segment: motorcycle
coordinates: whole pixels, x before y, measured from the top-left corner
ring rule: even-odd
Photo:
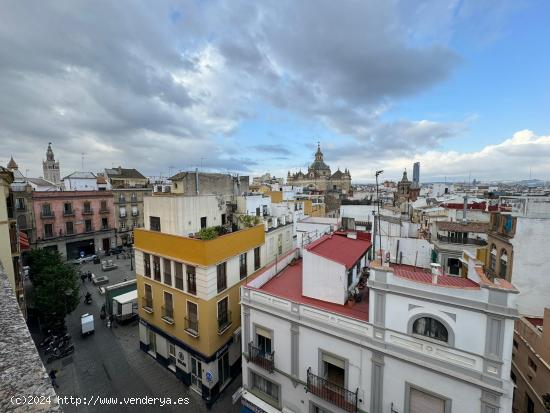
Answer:
[[[49,354],[54,353],[57,349],[62,348],[70,344],[71,338],[72,337],[68,334],[63,335],[65,336],[53,339],[48,346],[44,348],[44,354]]]
[[[63,348],[54,350],[53,354],[46,360],[47,365],[48,364],[54,361],[65,357],[73,353],[75,349],[73,344],[69,344]]]

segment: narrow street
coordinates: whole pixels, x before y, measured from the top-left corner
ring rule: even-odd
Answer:
[[[160,365],[151,357],[139,349],[138,321],[109,329],[99,316],[100,309],[104,302],[104,296],[100,295],[97,287],[87,281],[79,286],[82,298],[88,290],[93,296],[93,304],[87,305],[82,301],[74,312],[67,317],[67,326],[75,347],[75,352],[70,356],[45,366],[48,371],[53,368],[57,370],[59,388],[55,391],[61,396],[85,398],[89,400],[99,397],[117,397],[120,404],[123,397],[153,397],[177,399],[182,398],[189,398],[189,404],[176,406],[164,405],[117,405],[116,410],[122,412],[180,412],[184,411],[203,412],[208,411],[201,397],[178,380],[176,376]],[[128,259],[114,260],[120,268],[103,274],[99,264],[86,264],[78,267],[79,270],[90,271],[97,275],[108,275],[111,284],[134,278],[135,274],[131,271]],[[232,405],[231,396],[239,388],[241,380],[239,376],[210,411],[215,412],[238,412],[241,404]],[[106,412],[115,410],[113,406],[83,405],[78,406],[71,404],[62,406],[65,412]],[[94,314],[95,333],[86,337],[81,337],[80,316],[86,313]]]

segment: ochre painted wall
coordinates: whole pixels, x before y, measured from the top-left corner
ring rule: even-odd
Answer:
[[[134,231],[134,238],[135,248],[147,252],[166,257],[170,257],[198,265],[205,266],[214,265],[218,263],[264,243],[265,239],[264,225],[258,225],[254,227],[248,228],[224,235],[212,240],[202,240],[194,238],[166,234],[159,232],[146,230],[141,228]]]

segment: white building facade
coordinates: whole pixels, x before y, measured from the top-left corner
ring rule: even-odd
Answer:
[[[362,287],[360,302],[342,305],[302,296],[302,276],[304,285],[307,278],[317,276],[318,284],[323,284],[325,275],[317,266],[305,261],[291,265],[271,279],[259,278],[241,288],[243,363],[243,411],[302,413],[316,412],[423,413],[507,413],[511,411],[513,387],[510,377],[513,329],[516,316],[515,302],[517,291],[507,282],[491,283],[482,272],[480,263],[466,256],[469,263],[468,278],[444,276],[405,266],[371,266],[368,288]]]

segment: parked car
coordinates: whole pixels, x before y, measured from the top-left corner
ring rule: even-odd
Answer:
[[[93,254],[94,255],[89,255],[84,257],[80,257],[74,260],[72,263],[76,265],[92,262],[98,258],[97,255]]]
[[[109,250],[106,254],[107,256],[120,254],[124,252],[124,247],[122,246],[117,246]]]

